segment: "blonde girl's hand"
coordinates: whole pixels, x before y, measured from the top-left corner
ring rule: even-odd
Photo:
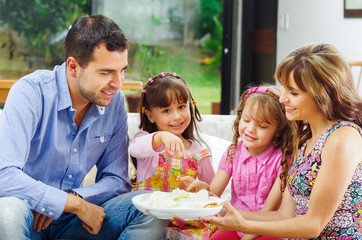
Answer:
[[[233,207],[230,203],[230,202],[226,201],[221,204],[225,207],[224,208],[221,213],[215,216],[202,217],[201,219],[207,222],[209,222],[216,225],[219,231],[239,231],[243,232],[243,226],[245,226],[245,220],[239,212],[238,210]]]
[[[182,182],[186,184],[187,187],[186,190],[192,192],[198,192],[203,189],[210,191],[209,185],[205,182],[201,181],[197,179],[195,179],[189,176],[185,176],[183,177],[179,176],[178,178],[177,176],[177,180]]]
[[[165,143],[165,148],[175,153],[177,157],[180,157],[180,153],[182,153],[183,157],[186,158],[186,152],[185,147],[183,143],[182,139],[171,133],[166,131],[159,131],[154,135],[153,142],[153,146],[154,148],[158,146],[163,143],[164,145]]]
[[[187,186],[186,190],[189,191],[193,192],[197,192],[203,189],[209,189],[208,184],[199,180],[193,178],[189,176],[178,176],[177,179],[177,181],[181,181],[182,182]]]

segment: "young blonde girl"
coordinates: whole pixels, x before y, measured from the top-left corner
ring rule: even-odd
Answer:
[[[255,87],[245,91],[242,95],[237,111],[237,117],[233,125],[234,135],[232,143],[225,152],[220,162],[218,171],[210,185],[201,181],[196,181],[186,177],[178,178],[189,185],[187,189],[191,191],[198,191],[201,189],[208,189],[219,197],[223,192],[231,178],[232,182],[231,188],[232,192],[231,204],[236,208],[251,211],[255,211],[275,209],[279,207],[284,189],[286,184],[286,176],[292,151],[292,133],[290,124],[287,120],[282,106],[278,100],[280,93],[279,89],[273,86],[267,86],[263,87]],[[253,239],[259,237],[255,235],[243,235],[243,233],[232,231],[217,231],[210,239]]]
[[[174,73],[162,73],[150,79],[142,91],[140,114],[140,130],[135,136],[130,145],[130,153],[137,168],[136,190],[148,190],[169,192],[177,188],[186,189],[186,185],[176,179],[179,176],[188,176],[193,179],[197,178],[209,184],[215,175],[211,162],[211,157],[208,150],[197,142],[194,133],[198,134],[196,121],[201,121],[201,116],[187,84],[183,78]],[[206,233],[203,235],[210,235],[210,228],[205,228]],[[186,231],[186,234],[191,235],[191,233]]]

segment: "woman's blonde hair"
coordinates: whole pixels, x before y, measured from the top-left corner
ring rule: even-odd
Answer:
[[[346,60],[336,48],[328,44],[311,44],[296,50],[289,54],[279,65],[276,70],[275,77],[285,88],[290,88],[290,84],[289,77],[292,75],[298,88],[303,91],[307,92],[311,94],[318,109],[328,120],[333,121],[341,119],[342,120],[350,121],[362,126],[362,101],[354,84],[350,68]],[[311,131],[309,125],[306,121],[296,121],[296,130],[294,142],[294,154],[311,136]]]
[[[289,122],[285,115],[285,111],[283,105],[279,103],[280,91],[276,86],[267,85],[258,87],[267,89],[267,92],[252,92],[253,87],[247,90],[241,95],[239,104],[236,110],[237,117],[236,118],[233,125],[233,130],[234,134],[232,142],[228,150],[227,160],[231,161],[236,151],[238,142],[240,137],[239,131],[238,129],[242,114],[247,103],[253,107],[253,112],[257,114],[257,116],[251,116],[259,121],[263,121],[271,123],[273,120],[277,125],[277,129],[272,143],[275,148],[280,148],[282,151],[282,161],[281,159],[282,170],[280,177],[282,183],[281,190],[284,191],[286,184],[287,173],[291,163],[287,160],[291,158],[293,147],[292,143],[293,133],[290,120]]]

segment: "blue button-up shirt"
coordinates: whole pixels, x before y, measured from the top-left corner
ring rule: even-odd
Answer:
[[[59,218],[63,211],[67,200],[67,193],[61,190],[68,189],[73,189],[89,202],[99,204],[115,196],[131,190],[128,174],[128,140],[127,113],[124,95],[120,90],[116,93],[110,105],[106,107],[101,107],[94,104],[88,110],[78,130],[74,120],[75,111],[72,106],[66,75],[66,63],[60,66],[56,66],[53,71],[39,70],[28,75],[15,82],[10,91],[3,111],[0,116],[0,196],[14,196],[27,202],[32,209],[54,219]],[[97,167],[96,184],[83,187],[82,183],[85,176],[95,164]]]

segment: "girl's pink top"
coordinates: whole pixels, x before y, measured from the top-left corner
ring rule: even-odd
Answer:
[[[232,177],[231,192],[231,203],[235,208],[250,211],[259,211],[264,205],[270,191],[276,179],[282,171],[281,161],[282,155],[281,149],[276,149],[271,145],[262,153],[256,156],[251,155],[242,142],[239,142],[237,146],[237,151],[230,162],[226,160],[227,154],[227,149],[223,155],[218,168],[222,170]]]
[[[158,167],[159,161],[159,154],[166,150],[164,144],[162,144],[155,149],[153,149],[152,144],[153,135],[158,132],[151,133],[151,134],[145,131],[139,131],[135,136],[133,140],[130,145],[130,156],[137,158],[137,181],[141,181],[147,179],[153,175],[156,171]],[[207,183],[210,184],[215,175],[215,173],[211,163],[211,158],[208,156],[200,159],[198,167],[198,179]],[[193,155],[205,149],[201,147],[198,143],[190,140],[191,144],[190,148],[186,150],[186,154],[189,156]]]

